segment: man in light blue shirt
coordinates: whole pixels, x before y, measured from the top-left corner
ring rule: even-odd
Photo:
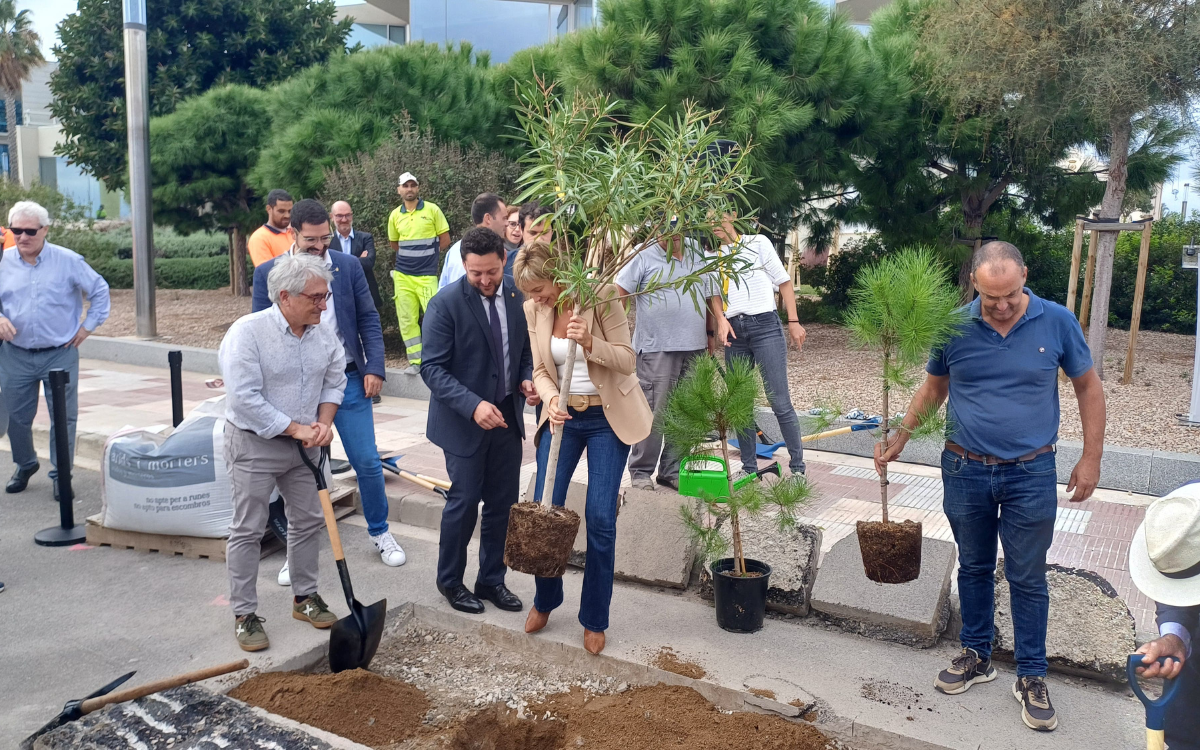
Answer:
[[[475,226],[489,229],[504,239],[506,236],[506,220],[508,210],[504,202],[495,193],[485,193],[477,196],[472,205],[472,220]],[[442,272],[439,279],[439,291],[465,275],[460,240],[452,245],[447,251]],[[513,254],[506,261],[506,273],[511,273]]]
[[[0,341],[0,390],[9,414],[8,432],[16,471],[5,489],[9,494],[23,491],[39,465],[32,438],[32,424],[38,407],[38,385],[42,382],[48,407],[53,411],[53,398],[49,383],[50,370],[65,369],[69,375],[66,392],[69,439],[73,458],[77,417],[78,369],[78,345],[108,318],[110,309],[109,286],[79,254],[45,241],[50,218],[46,208],[26,200],[13,205],[8,215],[9,226],[16,236],[17,246],[6,249],[0,262]],[[51,426],[50,447],[54,496],[58,500],[56,434]],[[85,296],[90,306],[81,324]]]

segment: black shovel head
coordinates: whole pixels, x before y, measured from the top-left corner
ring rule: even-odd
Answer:
[[[331,672],[335,673],[359,668],[366,669],[372,660],[379,646],[385,625],[386,598],[366,607],[354,599],[351,614],[335,622],[331,630],[329,650],[329,661]]]

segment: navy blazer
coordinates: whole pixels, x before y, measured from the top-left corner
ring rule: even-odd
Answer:
[[[339,331],[350,349],[359,372],[385,378],[384,348],[380,318],[371,296],[364,271],[357,259],[331,248],[327,250],[332,261],[334,309]],[[276,259],[271,259],[254,269],[252,311],[257,312],[272,306],[268,294],[267,277],[274,265]]]
[[[482,297],[465,276],[441,290],[432,298],[426,310],[422,330],[422,361],[419,373],[431,392],[426,434],[428,439],[451,455],[469,457],[478,450],[485,430],[475,423],[473,416],[479,402],[492,398],[498,376],[492,353],[493,343],[490,326]],[[522,381],[532,380],[532,359],[527,323],[523,309],[524,297],[517,289],[511,276],[505,276],[502,289],[508,330],[510,386],[519,435],[524,439],[525,429],[523,417],[525,398],[519,387]]]

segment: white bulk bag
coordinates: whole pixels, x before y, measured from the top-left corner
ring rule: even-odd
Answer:
[[[177,428],[165,435],[153,429],[125,428],[111,435],[105,445],[102,476],[103,509],[102,524],[109,528],[157,534],[215,538],[227,537],[232,515],[230,482],[224,459],[224,395],[202,402]]]

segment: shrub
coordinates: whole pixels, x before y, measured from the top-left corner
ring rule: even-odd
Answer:
[[[881,241],[874,236],[849,245],[830,257],[828,267],[822,269],[823,273],[810,269],[803,270],[801,274],[801,282],[823,289],[822,301],[828,307],[837,312],[845,310],[850,304],[850,293],[860,269],[877,261],[885,255],[886,251]]]
[[[109,259],[131,260],[133,244],[131,226],[120,225],[104,230],[82,228],[77,226],[53,227],[47,236],[50,241],[70,249],[82,255],[91,262],[99,262]],[[203,258],[228,255],[228,238],[226,234],[199,232],[189,235],[180,235],[170,228],[156,227],[154,231],[155,256],[159,258]]]
[[[166,289],[216,289],[229,286],[229,263],[226,255],[201,258],[157,258],[154,263],[156,287]],[[91,263],[92,267],[105,279],[112,288],[124,289],[133,288],[133,260],[111,259]]]
[[[86,221],[89,217],[88,209],[76,203],[54,188],[38,182],[32,183],[29,188],[24,188],[17,181],[2,180],[0,184],[0,224],[8,226],[8,213],[12,205],[20,201],[34,201],[47,209],[53,224],[61,224]]]
[[[401,202],[395,188],[397,179],[403,171],[411,171],[421,179],[421,197],[438,205],[446,216],[453,240],[470,228],[470,207],[476,196],[483,192],[494,192],[512,201],[519,172],[519,165],[500,154],[486,151],[480,147],[439,142],[429,130],[418,130],[406,121],[397,135],[390,137],[371,154],[362,154],[342,162],[326,172],[321,200],[327,206],[338,200],[347,200],[353,206],[356,226],[374,234],[377,251],[375,270],[383,303],[379,312],[385,329],[397,326],[390,272],[394,266],[394,255],[388,244],[386,225],[390,213]]]

